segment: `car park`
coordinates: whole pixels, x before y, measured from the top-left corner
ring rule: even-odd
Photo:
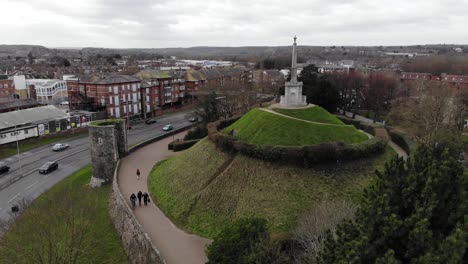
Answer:
[[[10,167],[5,165],[1,166],[0,167],[0,174],[7,173],[10,169]]]
[[[145,120],[145,124],[153,124],[157,122],[156,120],[151,118],[152,119],[147,119]]]
[[[58,169],[58,164],[55,162],[47,162],[39,168],[39,173],[42,174],[47,174],[52,171]]]
[[[173,126],[169,124],[163,127],[164,132],[165,131],[169,131],[173,129]]]
[[[52,147],[53,152],[54,151],[61,151],[66,149],[70,146],[68,145],[70,144],[58,143],[56,144]]]

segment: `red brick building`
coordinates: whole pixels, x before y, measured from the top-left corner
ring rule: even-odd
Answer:
[[[71,110],[78,109],[97,111],[101,110],[105,110],[109,118],[121,118],[139,116],[141,115],[141,96],[140,92],[141,84],[140,79],[134,76],[124,75],[110,75],[104,76],[92,75],[79,78],[72,80],[67,80],[69,104]]]
[[[418,84],[423,81],[438,81],[450,84],[446,87],[449,87],[453,93],[466,93],[468,89],[468,75],[456,75],[442,74],[441,76],[433,75],[429,73],[422,73],[402,72],[400,75],[400,79],[407,87],[407,89],[412,90],[418,89]]]
[[[141,79],[142,84],[140,92],[142,97],[141,104],[142,114],[144,118],[153,117],[161,113],[163,109],[169,108],[175,106],[179,106],[187,102],[184,74],[176,72],[166,72],[153,70],[151,71],[142,71],[134,75],[140,79]]]
[[[4,98],[11,97],[15,94],[15,89],[13,84],[13,80],[5,79],[0,79],[0,98]]]

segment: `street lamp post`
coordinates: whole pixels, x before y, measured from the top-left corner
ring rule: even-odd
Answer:
[[[20,154],[19,144],[18,137],[17,125],[15,123],[14,127],[16,142],[17,149],[17,153],[19,168],[19,172],[21,175],[22,169]],[[4,123],[7,125],[10,123],[6,122]]]
[[[122,102],[122,104],[126,105],[126,109],[127,123],[127,130],[126,128],[127,133],[126,138],[126,143],[127,149],[128,151],[128,140],[130,125],[129,113],[129,109],[128,105],[133,103],[133,101],[125,101],[127,102]]]

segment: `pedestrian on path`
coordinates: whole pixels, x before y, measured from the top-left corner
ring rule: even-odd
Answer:
[[[147,206],[147,203],[150,202],[149,195],[146,191],[143,195],[143,197],[144,205]]]
[[[134,193],[132,193],[130,197],[130,199],[133,210],[135,210],[136,202],[137,197],[136,197]]]
[[[139,180],[140,176],[141,173],[139,169],[136,170],[137,180]]]
[[[139,203],[140,208],[141,206],[141,202],[143,195],[143,194],[140,190],[137,195]]]

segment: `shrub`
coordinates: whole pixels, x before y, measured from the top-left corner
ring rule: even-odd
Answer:
[[[207,136],[208,132],[206,125],[202,124],[203,125],[199,125],[188,131],[184,138],[184,140],[188,140],[201,139]]]
[[[361,121],[356,120],[341,116],[337,116],[342,122],[346,124],[355,126],[356,128],[364,131],[372,135],[375,135],[375,127],[372,125],[371,125],[359,122]]]
[[[265,219],[257,218],[243,218],[234,222],[233,224],[226,227],[216,236],[212,244],[207,247],[208,264],[220,263],[227,264],[231,263],[235,264],[240,263],[249,263],[249,255],[252,254],[255,247],[262,239],[268,238],[267,226],[267,222]]]
[[[401,132],[394,130],[389,130],[389,134],[391,138],[392,141],[403,149],[409,155],[411,152],[412,145],[414,145],[414,142],[411,141],[407,135]]]
[[[172,150],[175,152],[187,149],[191,147],[197,143],[200,139],[196,139],[192,140],[186,140],[182,141],[174,142]]]
[[[348,144],[344,146],[342,158],[348,160],[350,160],[369,157],[377,153],[382,153],[385,149],[386,144],[383,139],[375,137],[366,141],[353,144]]]

